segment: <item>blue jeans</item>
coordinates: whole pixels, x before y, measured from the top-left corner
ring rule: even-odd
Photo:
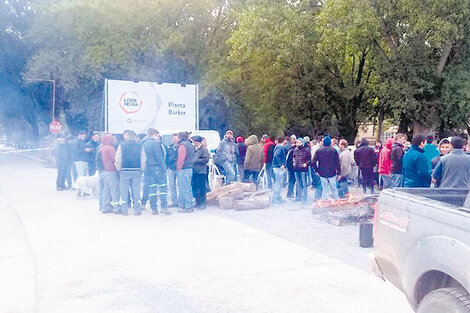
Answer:
[[[340,198],[346,198],[349,193],[348,184],[348,177],[341,177],[340,181],[339,179],[337,184],[338,190],[338,194]]]
[[[296,187],[297,185],[296,192],[296,200],[299,201],[307,202],[307,193],[308,189],[307,182],[307,172],[297,171],[295,172],[296,182]]]
[[[312,178],[312,185],[314,186],[315,190],[315,200],[320,200],[322,196],[322,186],[320,176],[314,170],[311,172]]]
[[[273,201],[282,201],[281,193],[283,181],[283,179],[285,172],[285,168],[273,168],[274,176],[275,176],[274,180],[273,197]]]
[[[176,182],[177,176],[176,170],[173,170],[169,169],[168,172],[168,179],[171,196],[171,204],[174,206],[178,206],[178,201],[177,186]]]
[[[273,188],[273,183],[274,183],[276,178],[274,173],[272,163],[267,163],[266,165],[266,169],[267,179],[268,187],[269,189]]]
[[[77,175],[77,177],[83,176],[87,176],[88,174],[88,163],[83,161],[76,161],[74,162],[75,166]]]
[[[293,198],[294,196],[294,189],[296,180],[295,176],[295,172],[293,171],[288,171],[288,188],[287,197],[289,198]]]
[[[101,171],[100,174],[100,178],[102,182],[103,189],[102,194],[102,211],[107,211],[111,209],[119,210],[119,204],[120,192],[119,179],[118,172],[114,171]]]
[[[335,176],[327,178],[324,177],[320,177],[322,188],[322,200],[327,200],[330,196],[335,199],[338,199],[339,197],[337,189],[337,185],[336,178]]]
[[[391,187],[403,187],[404,183],[404,179],[403,174],[392,174],[391,181]]]
[[[392,184],[392,177],[390,176],[379,174],[379,178],[382,182],[382,188],[385,189],[391,188]]]
[[[226,175],[225,184],[227,185],[231,183],[231,182],[235,180],[235,176],[236,176],[234,168],[234,163],[232,163],[227,160],[222,163],[222,167],[224,168]]]
[[[179,189],[179,195],[182,206],[182,208],[186,210],[190,209],[194,206],[193,203],[192,188],[191,184],[192,176],[192,168],[187,168],[181,170],[177,172],[177,176]]]
[[[125,214],[128,210],[127,203],[128,198],[129,190],[131,190],[132,200],[132,205],[135,214],[139,214],[141,211],[141,201],[140,193],[142,174],[140,170],[135,171],[120,171],[120,198],[121,212]]]

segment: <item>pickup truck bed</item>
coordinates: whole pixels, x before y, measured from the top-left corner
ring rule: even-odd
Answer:
[[[470,299],[467,294],[470,289],[470,209],[463,207],[470,191],[462,189],[399,188],[383,190],[380,196],[374,218],[374,240],[375,254],[371,260],[375,271],[383,280],[387,279],[404,292],[413,308],[419,312],[439,312],[438,305],[428,303],[445,291],[456,292],[458,301],[463,310],[459,311],[453,311],[449,309],[452,303],[446,304],[446,310],[441,312],[470,312]]]

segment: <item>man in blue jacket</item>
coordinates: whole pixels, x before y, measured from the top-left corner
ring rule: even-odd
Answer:
[[[273,196],[273,203],[283,203],[284,201],[281,195],[281,191],[283,182],[283,178],[285,174],[286,169],[287,151],[285,144],[285,139],[283,135],[278,138],[278,143],[274,149],[272,165],[275,177],[274,181]]]
[[[404,183],[404,187],[411,188],[426,188],[430,186],[431,178],[430,171],[430,167],[428,166],[428,162],[424,154],[424,150],[423,149],[426,143],[426,139],[423,135],[419,135],[413,138],[411,147],[406,153],[403,158],[403,167]]]

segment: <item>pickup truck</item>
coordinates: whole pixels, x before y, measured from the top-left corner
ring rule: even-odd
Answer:
[[[390,281],[405,294],[413,309],[419,313],[470,313],[470,210],[469,206],[470,202],[469,190],[465,189],[405,188],[385,189],[380,195],[374,211],[374,252],[371,256],[371,263],[374,271],[381,279]]]

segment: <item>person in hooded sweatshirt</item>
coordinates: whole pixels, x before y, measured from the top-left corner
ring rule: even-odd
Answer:
[[[394,138],[387,138],[384,145],[379,154],[378,167],[379,179],[382,183],[383,189],[391,188],[392,186],[391,171],[391,167],[392,163],[390,157],[391,150],[394,142]]]
[[[369,142],[366,138],[362,138],[359,148],[354,151],[354,157],[355,161],[359,168],[362,178],[362,185],[363,193],[366,193],[369,188],[370,194],[374,193],[374,167],[376,164],[376,158],[374,149],[369,146]]]
[[[307,201],[307,193],[308,189],[307,180],[308,168],[311,161],[311,151],[309,146],[306,146],[304,139],[300,138],[296,140],[296,147],[293,152],[293,165],[295,173],[297,187],[296,196],[297,194],[296,201],[301,201],[305,204]]]
[[[263,150],[259,143],[258,139],[256,135],[251,135],[246,139],[245,143],[247,146],[246,154],[244,164],[244,182],[250,182],[250,180],[258,186],[258,176],[263,166],[264,159]]]
[[[314,157],[312,161],[315,171],[319,174],[321,182],[322,188],[322,199],[327,200],[330,196],[335,199],[339,198],[337,187],[337,177],[340,178],[341,174],[341,165],[339,155],[335,149],[331,145],[331,137],[325,136],[323,139],[323,146],[317,150]]]
[[[102,213],[109,213],[113,212],[119,215],[120,211],[119,203],[120,197],[119,179],[118,172],[115,165],[115,160],[116,150],[114,146],[115,142],[115,139],[112,134],[106,133],[102,138],[102,143],[97,152],[97,166],[100,171],[100,177],[103,189],[102,196]]]

